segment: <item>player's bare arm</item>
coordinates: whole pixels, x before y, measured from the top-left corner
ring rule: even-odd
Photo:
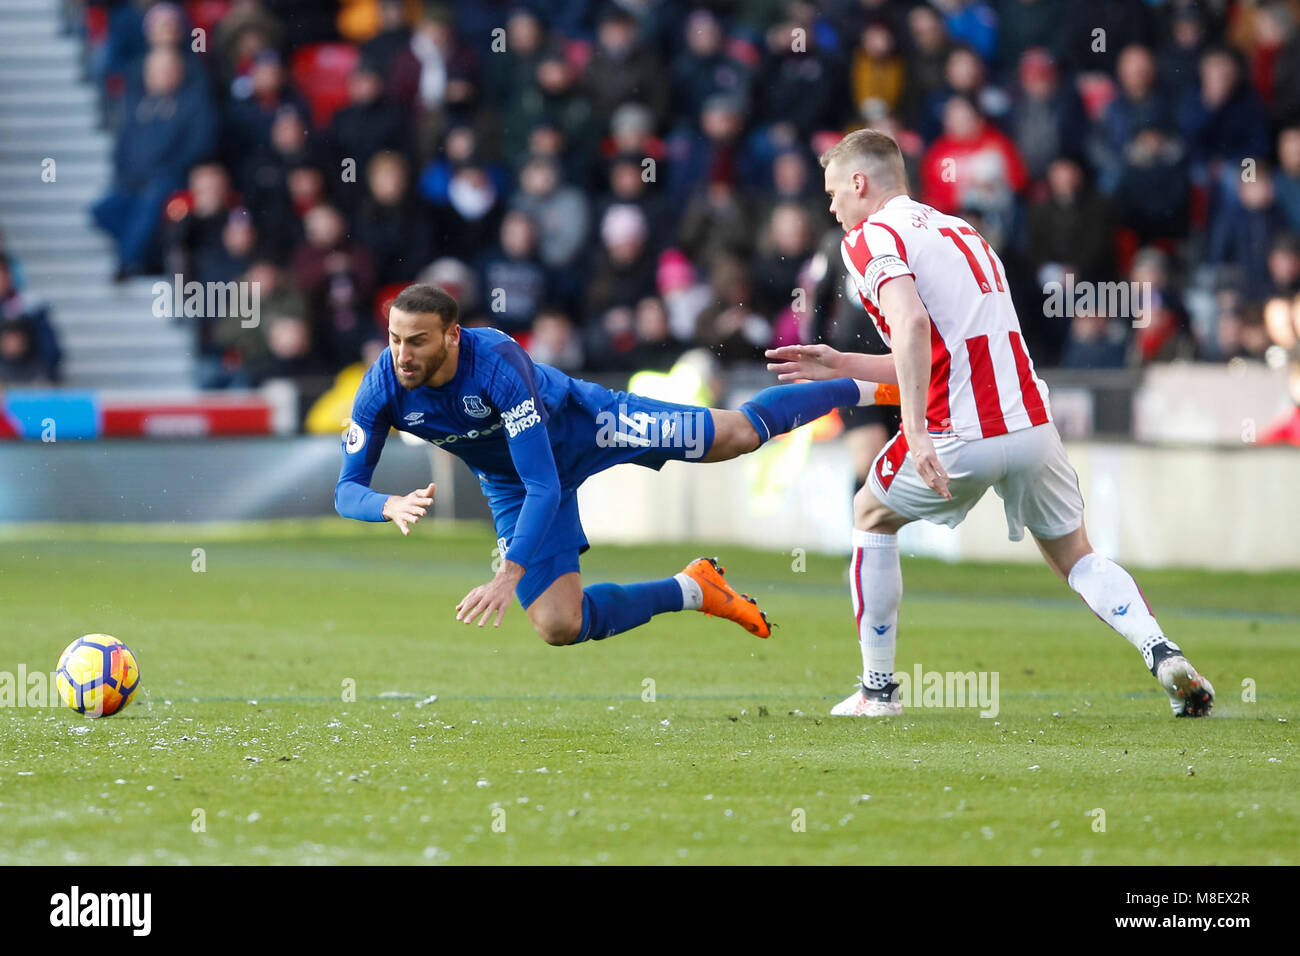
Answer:
[[[931,372],[930,317],[916,290],[914,279],[899,276],[882,285],[879,293],[882,313],[889,318],[892,338],[893,359],[898,379],[902,428],[918,472],[932,490],[947,499],[951,499],[947,475],[940,462],[926,425],[925,415]]]
[[[769,361],[766,369],[777,373],[779,381],[792,382],[802,380],[826,380],[844,377],[896,386],[898,380],[894,362],[890,355],[873,355],[839,351],[826,344],[810,345],[790,345],[766,350],[765,354]]]

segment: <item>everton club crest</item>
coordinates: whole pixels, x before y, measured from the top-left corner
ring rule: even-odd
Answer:
[[[463,399],[464,411],[471,417],[480,419],[487,417],[491,414],[491,409],[487,407],[479,396],[475,395],[465,395]]]

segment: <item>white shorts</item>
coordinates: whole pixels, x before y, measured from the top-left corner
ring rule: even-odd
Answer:
[[[930,489],[919,475],[901,430],[882,450],[873,463],[869,480],[872,492],[880,502],[900,516],[956,527],[991,486],[1003,501],[1011,541],[1022,540],[1026,527],[1036,538],[1053,539],[1073,532],[1083,524],[1083,502],[1076,472],[1070,464],[1055,426],[1051,422],[993,437],[964,441],[954,436],[933,436],[937,455],[949,478],[950,501]]]

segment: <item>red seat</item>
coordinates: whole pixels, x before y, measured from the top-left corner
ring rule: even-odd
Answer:
[[[186,4],[187,13],[194,27],[201,29],[211,38],[212,33],[218,22],[228,14],[233,4],[233,0],[190,0]]]
[[[375,320],[378,327],[386,331],[387,327],[389,311],[396,297],[410,283],[402,282],[388,284],[382,287],[376,292],[373,302]]]
[[[347,82],[359,63],[359,51],[354,45],[342,43],[322,43],[302,47],[293,54],[291,64],[291,75],[296,86],[307,99],[311,107],[313,124],[320,128],[326,127],[337,110],[347,104],[349,96]]]

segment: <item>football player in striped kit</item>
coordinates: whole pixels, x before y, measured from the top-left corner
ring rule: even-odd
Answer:
[[[1003,500],[1011,540],[1021,540],[1027,527],[1050,567],[1106,623],[1132,643],[1167,693],[1176,716],[1207,716],[1213,706],[1213,689],[1164,633],[1134,581],[1121,566],[1092,550],[1085,532],[1080,486],[1051,418],[1047,387],[1033,370],[999,257],[970,224],[909,198],[901,153],[892,137],[867,128],[849,134],[821,156],[831,211],[846,233],[840,250],[862,300],[893,355],[876,356],[839,352],[826,345],[789,346],[768,351],[771,369],[784,381],[846,377],[899,384],[902,427],[874,460],[869,480],[855,498],[851,589],[863,664],[861,687],[832,710],[833,715],[868,716],[897,715],[902,709],[894,673],[898,608],[903,593],[896,531],[917,518],[955,527],[991,486]]]

